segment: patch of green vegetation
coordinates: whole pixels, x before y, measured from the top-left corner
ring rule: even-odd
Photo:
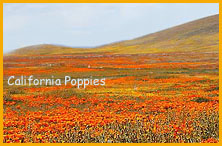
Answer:
[[[14,87],[8,89],[8,94],[24,94],[24,90],[21,89],[23,88],[17,88],[15,87],[13,88]]]
[[[87,94],[83,91],[84,90],[73,88],[69,89],[56,90],[47,92],[46,93],[45,91],[44,96],[49,97],[47,96],[51,96],[53,95],[55,97],[67,98],[74,97],[74,96],[80,98],[86,97],[89,95]],[[80,91],[77,90],[82,90]]]
[[[210,97],[219,97],[219,94],[209,94],[211,95],[207,95]]]
[[[219,91],[219,86],[215,87],[212,88],[206,90],[210,92],[213,91]]]
[[[158,75],[153,77],[155,78],[153,79],[165,79],[174,78],[174,76],[164,75]]]
[[[192,101],[200,103],[205,102],[209,102],[210,100],[206,98],[199,97],[192,100]]]

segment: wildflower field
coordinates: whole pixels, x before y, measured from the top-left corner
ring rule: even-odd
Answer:
[[[26,143],[30,142],[35,143],[138,143],[183,143],[218,142],[219,138],[219,96],[218,53],[212,52],[176,52],[172,53],[130,54],[88,53],[82,54],[44,55],[14,56],[4,56],[4,98],[3,128],[4,143]],[[79,89],[74,86],[69,85],[65,86],[9,86],[7,82],[8,77],[13,75],[19,77],[23,75],[27,76],[32,75],[38,78],[47,78],[53,76],[57,78],[62,78],[66,75],[76,78],[106,78],[105,82],[105,86],[89,86]]]

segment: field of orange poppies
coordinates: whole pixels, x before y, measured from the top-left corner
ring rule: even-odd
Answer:
[[[4,105],[3,122],[4,126],[3,133],[5,143],[27,143],[31,142],[36,143],[114,143],[181,143],[218,142],[219,138],[219,96],[218,53],[210,52],[196,53],[192,52],[182,53],[165,53],[120,55],[95,53],[81,54],[53,55],[11,56],[4,56]],[[7,82],[8,77],[13,75],[17,77],[33,75],[37,78],[46,78],[52,76],[58,78],[62,78],[66,75],[76,78],[106,78],[105,86],[89,86],[79,89],[73,86],[27,86],[9,86]]]

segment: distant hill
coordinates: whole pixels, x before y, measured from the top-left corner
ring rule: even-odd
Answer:
[[[75,48],[63,46],[47,44],[39,44],[41,45],[37,45],[29,46],[17,49],[14,51],[8,54],[9,55],[41,55],[58,54],[62,54],[79,53],[83,53],[81,52],[85,49],[81,48]]]
[[[30,46],[23,48],[18,49],[10,53],[12,55],[33,55],[62,54],[85,53],[94,53],[92,52],[103,53],[126,54],[150,53],[169,52],[185,52],[189,51],[196,52],[213,52],[211,51],[219,52],[219,15],[214,15],[193,21],[151,34],[150,34],[130,40],[105,45],[100,47],[94,48],[84,48],[86,49],[78,48],[74,48],[61,46],[51,45],[40,45]]]

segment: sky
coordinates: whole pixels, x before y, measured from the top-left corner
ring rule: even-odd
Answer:
[[[121,3],[117,4],[113,3],[75,3],[71,4],[59,3],[53,3],[49,4],[45,3],[4,3],[3,8],[3,53],[7,53],[13,50],[30,45],[45,44],[54,44],[75,47],[93,47],[123,40],[131,39],[181,24],[194,20],[219,13],[219,4],[215,3],[148,3],[144,4],[136,3]]]

